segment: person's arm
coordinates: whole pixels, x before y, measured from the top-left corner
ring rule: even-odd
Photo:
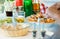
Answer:
[[[56,20],[57,23],[60,24],[60,11],[56,9],[59,9],[55,6],[60,6],[55,4],[53,5],[47,9],[47,14]]]

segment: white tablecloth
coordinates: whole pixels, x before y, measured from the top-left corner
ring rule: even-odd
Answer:
[[[33,39],[33,36],[32,32],[25,36],[17,37],[10,37],[4,34],[6,34],[1,28],[0,30],[0,39]],[[39,39],[40,37],[39,33],[37,31],[37,34],[36,39]],[[48,36],[46,35],[45,39],[50,39],[51,37],[52,36]],[[46,32],[49,34],[51,32]],[[52,34],[53,36],[53,33]]]
[[[6,36],[2,29],[0,29],[0,39],[32,39],[32,36],[30,32],[27,36],[15,37],[10,37]]]
[[[60,26],[56,24],[57,25],[53,25],[47,30],[54,32],[54,35],[49,37],[50,36],[46,36],[46,38],[44,39],[60,39]],[[32,34],[33,33],[29,33],[27,36],[19,37],[8,37],[3,34],[3,30],[0,29],[0,39],[33,39]],[[3,13],[2,15],[0,15],[1,18],[4,17]],[[2,16],[3,17],[1,17],[1,16]],[[50,32],[50,34],[51,34],[51,33]],[[38,38],[38,35],[37,36]]]

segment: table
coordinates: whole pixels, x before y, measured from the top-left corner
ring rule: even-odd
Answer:
[[[50,36],[51,37],[47,36],[46,35],[45,39],[60,39],[60,25],[57,24],[50,26],[51,27],[47,30],[54,32],[54,35]],[[33,33],[29,33],[27,36],[19,37],[8,37],[3,34],[3,30],[0,29],[0,39],[33,39],[32,34]],[[2,14],[2,16],[3,16],[3,15]]]
[[[9,37],[5,35],[2,29],[0,29],[0,39],[33,39],[32,33],[30,33],[26,36],[16,37]],[[40,39],[39,38],[38,34],[36,39]],[[48,37],[44,38],[47,39],[48,39]],[[49,38],[50,38],[50,37],[49,36]]]

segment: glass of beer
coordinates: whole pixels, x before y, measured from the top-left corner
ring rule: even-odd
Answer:
[[[40,1],[38,0],[34,0],[33,3],[33,8],[34,12],[40,12]]]

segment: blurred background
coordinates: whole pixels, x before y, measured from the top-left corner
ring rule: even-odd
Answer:
[[[3,13],[4,9],[4,5],[3,5],[5,0],[0,0],[0,13]]]

